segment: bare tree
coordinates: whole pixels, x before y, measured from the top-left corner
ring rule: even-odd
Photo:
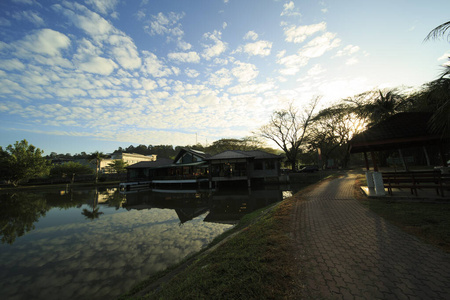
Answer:
[[[288,161],[291,165],[293,171],[295,168],[297,157],[300,152],[300,147],[306,139],[308,127],[310,123],[312,115],[321,97],[314,97],[311,101],[304,109],[302,112],[299,112],[291,102],[287,109],[273,112],[270,122],[260,128],[257,134],[262,137],[274,141],[285,153]]]

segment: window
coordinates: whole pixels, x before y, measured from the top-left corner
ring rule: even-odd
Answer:
[[[267,170],[271,170],[275,169],[275,161],[271,160],[268,160],[264,162],[265,168]]]

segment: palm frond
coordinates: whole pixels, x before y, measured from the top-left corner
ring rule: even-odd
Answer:
[[[427,41],[431,39],[437,39],[445,35],[447,30],[449,30],[450,28],[450,21],[440,25],[435,28],[428,34],[424,40],[425,41]],[[447,38],[449,41],[450,39],[450,33]]]

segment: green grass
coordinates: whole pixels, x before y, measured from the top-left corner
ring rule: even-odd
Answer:
[[[426,242],[436,246],[450,253],[450,203],[439,203],[392,201],[380,199],[368,199],[365,197],[357,196],[365,206],[388,221],[409,233],[416,236]],[[365,178],[361,176],[357,181],[355,187],[358,191],[360,186],[365,185]]]
[[[378,200],[366,200],[362,202],[371,210],[387,220],[401,228],[405,231],[416,236],[429,243],[439,247],[450,253],[450,204],[444,203],[419,203],[397,202],[392,202],[376,199]]]

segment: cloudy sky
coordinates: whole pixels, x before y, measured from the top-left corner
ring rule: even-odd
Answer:
[[[323,96],[321,106],[327,106],[344,97],[375,88],[406,86],[417,87],[436,78],[450,51],[450,44],[445,40],[423,42],[425,36],[435,27],[449,20],[450,0],[392,0],[367,1],[353,0],[332,1],[232,0],[173,1],[167,0],[81,0],[77,1],[1,0],[0,8],[0,147],[25,139],[49,153],[111,152],[121,146],[170,144],[175,145],[206,144],[221,138],[243,138],[267,122],[272,112],[292,100],[300,108],[316,95]]]

